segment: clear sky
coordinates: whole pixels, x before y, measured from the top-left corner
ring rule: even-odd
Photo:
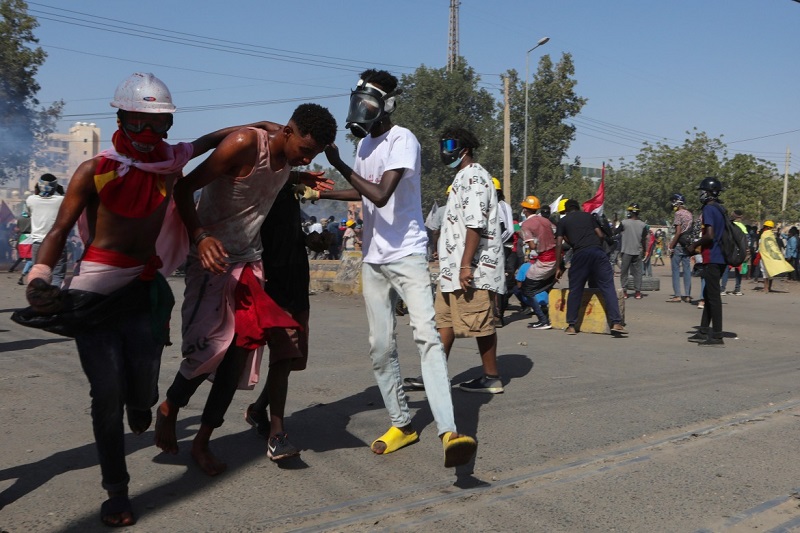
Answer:
[[[168,84],[179,111],[169,138],[188,141],[223,126],[265,119],[284,123],[298,104],[310,100],[330,108],[340,126],[339,145],[344,148],[344,123],[350,90],[364,68],[384,68],[399,76],[424,65],[438,69],[447,63],[449,0],[348,1],[199,0],[45,0],[28,2],[31,14],[40,20],[36,34],[49,56],[38,75],[42,103],[63,99],[67,103],[59,130],[65,132],[73,121],[97,122],[106,148],[116,124],[110,102],[116,84],[134,71],[153,72]],[[634,157],[644,141],[680,144],[693,127],[713,137],[723,135],[731,155],[742,151],[773,162],[783,174],[786,148],[792,149],[791,173],[800,171],[800,72],[798,68],[800,3],[790,0],[460,0],[460,53],[482,77],[483,85],[501,100],[501,73],[514,68],[524,77],[526,53],[544,35],[552,40],[530,54],[531,78],[542,53],[557,61],[565,51],[574,55],[578,93],[589,101],[574,122],[578,129],[568,157],[580,156],[586,167]],[[315,162],[328,166],[323,154]]]

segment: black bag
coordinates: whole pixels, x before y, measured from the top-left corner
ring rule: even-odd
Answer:
[[[744,261],[747,256],[748,250],[748,242],[747,235],[742,231],[740,227],[732,223],[725,209],[719,204],[713,203],[713,205],[719,209],[723,216],[725,223],[725,230],[720,240],[720,245],[723,256],[729,266],[739,267]]]
[[[692,231],[691,229],[687,231],[680,234],[678,238],[677,244],[681,245],[685,250],[692,242]]]

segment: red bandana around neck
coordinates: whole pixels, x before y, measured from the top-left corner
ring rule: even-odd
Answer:
[[[165,179],[164,175],[145,171],[131,165],[123,177],[119,175],[118,169],[122,163],[103,156],[98,162],[94,179],[101,203],[110,211],[118,215],[130,218],[145,218],[155,211],[167,197]],[[162,141],[150,152],[140,152],[134,148],[132,142],[120,129],[112,135],[112,144],[118,153],[142,163],[155,163],[170,160],[169,145]]]

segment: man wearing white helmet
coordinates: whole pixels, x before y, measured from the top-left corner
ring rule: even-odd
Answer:
[[[166,85],[151,73],[134,73],[118,86],[111,106],[118,108],[118,129],[112,136],[113,147],[82,163],[75,172],[53,226],[44,239],[30,274],[26,295],[31,307],[14,314],[14,321],[75,338],[82,366],[90,382],[92,421],[102,475],[102,485],[110,497],[101,507],[101,520],[108,526],[121,527],[136,523],[128,496],[129,477],[125,460],[123,410],[127,410],[128,425],[135,434],[143,434],[151,424],[151,409],[158,399],[157,387],[162,349],[168,339],[168,322],[174,299],[164,277],[159,272],[171,273],[185,258],[188,242],[170,201],[174,184],[186,162],[214,147],[237,126],[208,134],[190,143],[171,145],[164,142],[176,109]],[[91,244],[62,291],[51,285],[52,269],[63,251],[69,232],[81,216],[85,224]],[[159,257],[162,241],[173,253]],[[170,217],[178,224],[170,226]]]

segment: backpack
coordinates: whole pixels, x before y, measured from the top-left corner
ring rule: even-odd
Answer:
[[[735,267],[739,267],[744,261],[748,253],[748,239],[746,234],[736,225],[732,223],[725,209],[721,205],[714,203],[713,205],[719,209],[723,215],[725,223],[725,230],[720,240],[720,247],[724,258],[728,265]]]

